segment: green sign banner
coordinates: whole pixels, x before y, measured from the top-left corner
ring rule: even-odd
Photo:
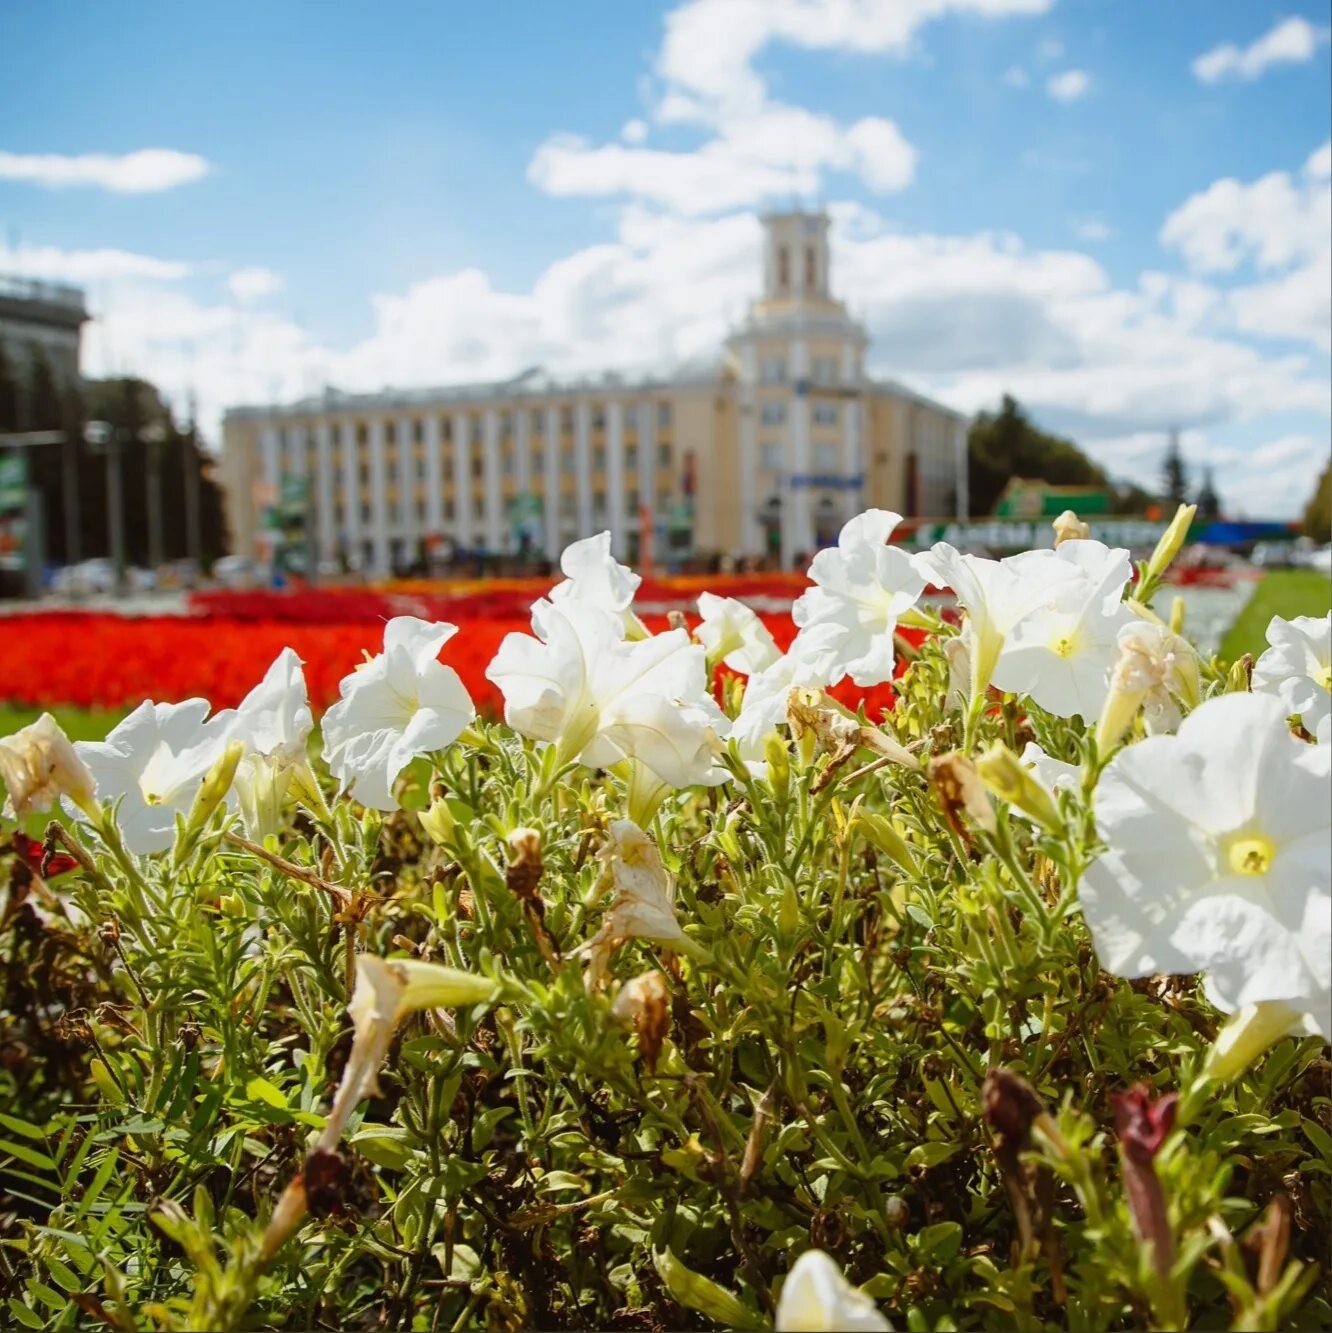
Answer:
[[[26,567],[28,529],[27,514],[28,492],[27,458],[22,453],[0,454],[0,570],[21,571]]]

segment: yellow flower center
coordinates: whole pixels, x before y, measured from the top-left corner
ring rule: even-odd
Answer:
[[[1076,630],[1068,630],[1052,639],[1050,645],[1051,650],[1059,657],[1067,659],[1073,656],[1079,651],[1080,645],[1079,637]]]
[[[1327,692],[1332,693],[1332,665],[1322,668],[1315,678],[1316,682]]]
[[[1232,873],[1255,876],[1265,874],[1271,867],[1275,854],[1275,847],[1269,839],[1260,835],[1248,835],[1231,839],[1227,849],[1227,858]]]

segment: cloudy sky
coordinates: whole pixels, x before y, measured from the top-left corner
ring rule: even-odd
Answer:
[[[613,0],[469,5],[170,4],[9,6],[0,9],[0,48],[9,53],[0,113],[0,269],[80,282],[97,317],[86,338],[88,372],[145,374],[183,404],[192,387],[210,431],[228,404],[293,397],[328,385],[365,389],[505,377],[539,362],[559,372],[656,363],[712,353],[758,285],[758,211],[795,202],[824,204],[834,215],[835,285],[872,332],[871,367],[968,411],[994,404],[1006,389],[1121,475],[1154,478],[1167,429],[1178,426],[1190,459],[1213,465],[1228,508],[1253,515],[1297,512],[1329,447],[1332,287],[1329,5],[1308,0],[1173,0],[1169,6],[1113,0],[689,0],[675,5]]]

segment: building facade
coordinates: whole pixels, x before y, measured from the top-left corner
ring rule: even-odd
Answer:
[[[274,515],[300,510],[314,557],[382,575],[448,551],[554,559],[571,540],[608,528],[620,559],[669,565],[723,556],[795,567],[834,538],[845,519],[871,505],[911,516],[966,516],[966,417],[893,383],[869,378],[864,372],[865,332],[830,292],[828,218],[824,214],[786,213],[765,217],[763,292],[713,363],[658,376],[608,373],[585,379],[557,379],[538,369],[501,383],[360,395],[329,392],[290,405],[234,408],[225,415],[223,466],[234,550],[260,562],[270,557],[283,526]]]
[[[26,426],[33,406],[28,400],[33,388],[37,364],[40,359],[49,368],[55,388],[63,392],[79,384],[81,328],[88,319],[83,292],[75,287],[0,274],[0,349],[3,353],[7,375],[16,392],[16,422],[2,424]]]

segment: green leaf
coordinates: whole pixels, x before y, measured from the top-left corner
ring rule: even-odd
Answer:
[[[54,1160],[44,1153],[32,1148],[6,1140],[0,1139],[0,1152],[8,1155],[38,1169],[52,1171],[56,1170],[56,1164]]]
[[[960,1150],[960,1144],[938,1141],[929,1141],[917,1145],[911,1150],[906,1159],[906,1166],[920,1166],[930,1169],[949,1160]]]

